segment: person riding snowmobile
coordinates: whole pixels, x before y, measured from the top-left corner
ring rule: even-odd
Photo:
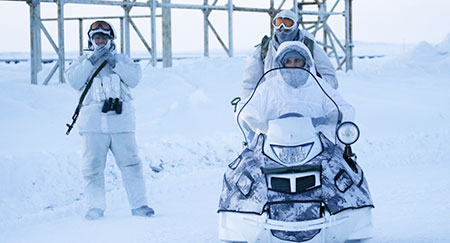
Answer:
[[[315,68],[314,73],[328,83],[332,88],[337,89],[338,87],[338,82],[336,78],[335,70],[327,55],[322,48],[315,43],[314,38],[310,33],[305,30],[300,30],[298,26],[298,16],[293,12],[289,10],[283,10],[276,15],[272,23],[275,29],[275,32],[273,38],[265,37],[262,42],[258,45],[253,53],[249,58],[244,72],[241,90],[240,98],[244,101],[248,98],[255,87],[260,77],[269,70],[275,67],[275,56],[281,44],[287,41],[294,41],[305,44],[311,53],[315,63]],[[268,78],[273,74],[268,74]]]
[[[282,68],[278,70],[274,70],[272,75],[264,82],[257,87],[253,96],[242,110],[240,117],[253,132],[265,132],[267,128],[267,122],[280,117],[281,115],[291,113],[299,113],[307,117],[313,117],[313,123],[318,131],[320,131],[328,138],[333,141],[335,137],[335,126],[339,117],[341,121],[351,121],[354,117],[354,108],[342,98],[340,94],[315,74],[315,63],[308,48],[303,43],[296,41],[286,41],[280,45],[274,59],[274,68]],[[310,72],[297,68],[283,68],[281,67],[302,67]],[[320,84],[319,86],[312,75],[314,75]],[[338,111],[332,99],[340,109]],[[329,97],[324,94],[324,90]],[[249,139],[253,140],[254,136]]]
[[[271,76],[253,91],[238,113],[238,123],[247,129],[246,140],[249,141],[238,156],[228,165],[223,176],[223,184],[218,207],[219,219],[219,229],[218,238],[225,242],[247,242],[251,243],[274,242],[284,243],[293,242],[306,242],[310,243],[327,242],[363,242],[373,237],[372,214],[373,203],[367,181],[350,147],[360,137],[357,125],[349,121],[354,117],[354,109],[339,94],[315,73],[315,63],[306,45],[296,41],[287,41],[280,45],[276,54]]]

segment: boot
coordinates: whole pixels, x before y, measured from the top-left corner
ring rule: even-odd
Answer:
[[[89,220],[96,220],[104,216],[104,210],[99,208],[90,208],[86,213],[85,218]]]
[[[149,217],[154,215],[155,214],[154,210],[146,205],[145,205],[135,209],[131,209],[132,215],[138,216],[142,216]]]

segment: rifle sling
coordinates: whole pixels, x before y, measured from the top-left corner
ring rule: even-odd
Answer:
[[[92,85],[94,79],[102,69],[106,66],[107,62],[106,59],[97,69],[90,78],[86,85],[86,86],[83,92],[80,97],[80,99],[78,105],[81,108],[83,102],[89,90]]]
[[[66,124],[66,125],[68,128],[66,135],[70,135],[69,134],[73,127],[78,117],[78,115],[80,111],[84,100],[89,90],[92,85],[94,79],[99,73],[106,65],[108,63],[106,59],[96,70],[89,79],[84,90],[83,91],[80,97],[79,102],[72,117],[72,123],[70,124]]]

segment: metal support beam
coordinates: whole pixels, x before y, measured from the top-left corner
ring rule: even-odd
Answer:
[[[296,14],[297,17],[299,12],[298,5],[298,0],[293,0],[293,10]]]
[[[325,25],[324,28],[325,31],[326,29],[326,33],[330,36],[330,41],[332,48],[332,52],[333,52],[336,59],[336,61],[338,65],[337,69],[339,70],[341,69],[341,65],[339,65],[339,58],[337,53],[336,48],[334,44],[333,38],[331,37],[332,33],[329,28],[328,25]],[[339,41],[337,38],[335,39],[338,44],[339,42]]]
[[[150,5],[146,2],[140,2],[126,3],[125,4],[123,0],[112,1],[108,0],[67,0],[66,3],[75,4],[93,5],[110,6],[115,6],[122,7],[126,6],[131,7],[147,7]],[[43,2],[53,3],[56,1],[54,0],[40,0],[41,4]]]
[[[58,0],[57,2],[58,18],[58,54],[59,76],[59,81],[60,83],[64,83],[65,60],[64,43],[64,0]]]
[[[124,19],[122,16],[120,19],[120,51],[123,55],[125,52],[125,45],[124,41],[125,43],[124,28]]]
[[[35,21],[40,17],[40,13],[38,10],[39,5],[40,5],[39,1],[34,0],[30,2],[29,1],[30,11],[30,56],[31,84],[38,84],[37,74],[39,70],[38,63],[38,54],[39,56],[37,38],[38,38],[37,34],[40,30],[40,29],[37,24],[39,22]]]
[[[204,35],[203,33],[204,39],[204,57],[209,57],[209,40],[208,21],[208,17],[210,12],[208,10],[204,9],[203,12],[203,29]],[[208,0],[205,0],[203,1],[205,6],[208,5]]]
[[[91,16],[89,17],[65,17],[64,19],[65,21],[74,20],[78,20],[80,19],[85,20],[89,20],[108,19],[122,19],[125,17],[121,16]],[[148,15],[130,15],[130,18],[134,19],[137,18],[149,18],[152,16]],[[41,21],[57,21],[57,18],[41,18]],[[157,15],[157,17],[162,17],[161,15]],[[67,0],[66,0],[66,4],[67,2]],[[12,0],[7,0],[10,1]],[[3,0],[0,0],[1,1]]]
[[[210,22],[207,18],[207,20],[208,24],[212,31],[215,35],[219,42],[227,53],[228,55],[229,51],[229,50],[223,41],[214,27]]]
[[[151,38],[152,44],[151,42],[152,48],[152,58],[151,63],[152,61],[152,66],[155,67],[157,63],[157,56],[156,33],[156,9],[157,5],[156,4],[156,0],[151,0],[151,4],[150,8],[151,14]]]
[[[345,3],[345,9],[346,14],[345,18],[346,26],[345,25],[346,41],[345,46],[347,62],[346,60],[346,71],[353,70],[353,45],[354,47],[352,40],[352,0],[346,0]]]
[[[166,7],[162,7],[162,25],[163,45],[163,67],[171,67],[172,65],[172,47],[171,16],[171,12],[170,8]],[[163,5],[164,4],[170,4],[170,0],[162,0]]]
[[[128,18],[128,20],[131,25],[135,31],[138,36],[141,40],[148,51],[150,55],[151,53],[152,55],[152,50],[150,46],[149,46],[141,32],[139,30],[137,26],[131,18]]]
[[[54,74],[59,66],[57,61],[47,76],[43,83],[43,85],[47,85]]]
[[[282,11],[281,10],[281,9],[284,5],[286,1],[287,0],[283,0],[280,4],[279,7],[278,7],[276,12]]]
[[[43,24],[39,19],[35,20],[37,21],[36,23],[38,24],[40,28],[44,33],[44,34],[57,54],[59,53],[59,49],[58,47],[52,38]]]
[[[233,4],[233,0],[228,0],[228,39],[229,43],[228,48],[228,55],[229,57],[233,57],[234,53],[233,38],[233,11],[234,7]]]
[[[34,22],[36,26],[36,31],[39,32],[42,30],[53,48],[58,56],[58,60],[44,81],[43,85],[47,85],[56,71],[59,66],[60,60],[60,49],[55,43],[45,27],[39,17],[39,15],[33,14]],[[42,68],[41,69],[42,62],[40,57],[38,57],[38,61],[35,61],[35,64],[33,64],[33,58],[31,58],[31,67],[32,81],[34,77],[36,83],[33,84],[37,84],[37,72],[41,70]],[[39,42],[39,47],[34,49],[36,51],[31,51],[31,55],[36,59],[37,57],[35,56],[40,56],[40,35],[38,36]],[[32,39],[32,42],[37,43],[36,39]],[[40,65],[36,67],[36,62]],[[30,32],[33,33],[34,31]]]
[[[202,10],[204,15],[203,18],[204,39],[204,55],[205,57],[209,57],[209,27],[211,24],[209,21],[209,15],[210,15],[212,10],[206,8]],[[204,0],[204,7],[209,6],[208,4],[208,0]],[[215,6],[217,4],[218,0],[214,0],[214,1],[211,5],[211,6]]]
[[[42,55],[41,32],[39,28],[37,28],[36,36],[37,54],[37,60],[36,60],[38,64],[37,67],[38,72],[42,70]],[[40,15],[41,7],[39,3],[36,7],[37,17],[38,18],[40,18],[41,14]]]
[[[123,21],[124,28],[124,41],[125,53],[129,58],[130,56],[130,51],[131,53],[130,44],[130,25],[129,20],[130,10],[131,8],[127,5],[125,4],[129,3],[129,0],[123,0],[124,4],[125,3],[123,8],[124,10],[124,23]]]

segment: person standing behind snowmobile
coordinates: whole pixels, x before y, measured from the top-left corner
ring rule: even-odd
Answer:
[[[79,130],[84,142],[84,152],[83,157],[84,161],[82,172],[85,182],[85,192],[87,197],[88,209],[84,218],[92,220],[103,217],[106,206],[104,178],[104,171],[108,151],[111,150],[115,158],[116,163],[121,171],[123,182],[127,193],[132,215],[145,216],[150,216],[154,215],[154,210],[147,206],[146,190],[141,160],[138,156],[135,134],[135,117],[130,88],[135,88],[141,78],[141,68],[126,56],[116,53],[116,47],[114,41],[116,34],[111,24],[105,21],[95,21],[90,27],[88,34],[89,39],[88,45],[93,54],[81,56],[73,61],[65,73],[66,79],[74,89],[82,92],[85,88],[89,78],[106,59],[107,64],[96,76],[84,100],[79,117]]]
[[[303,43],[308,47],[313,57],[316,67],[315,73],[324,80],[332,87],[337,90],[338,86],[338,82],[336,78],[335,70],[327,55],[322,48],[316,44],[312,35],[305,30],[299,30],[298,25],[298,16],[293,12],[289,10],[283,10],[276,15],[272,23],[275,29],[274,37],[272,38],[265,36],[254,52],[249,58],[244,72],[240,98],[245,101],[250,95],[254,89],[258,81],[266,71],[274,68],[275,53],[281,44],[286,41],[295,41]],[[269,73],[266,79],[272,75]]]
[[[255,140],[254,134],[266,133],[269,120],[277,119],[287,114],[300,114],[306,117],[312,118],[312,122],[317,131],[322,132],[329,140],[334,141],[336,125],[339,119],[343,121],[351,121],[354,116],[354,108],[341,97],[338,92],[321,79],[314,74],[315,65],[308,48],[303,43],[296,41],[288,41],[282,43],[279,47],[274,59],[274,68],[286,67],[281,69],[272,71],[274,74],[258,87],[252,98],[248,102],[246,106],[242,108],[240,119],[243,121],[245,126],[251,129],[251,136],[247,136],[247,140]],[[339,111],[331,100],[332,98],[339,108]],[[311,72],[311,74],[304,70],[299,68],[303,68]],[[312,75],[316,76],[317,82]]]

